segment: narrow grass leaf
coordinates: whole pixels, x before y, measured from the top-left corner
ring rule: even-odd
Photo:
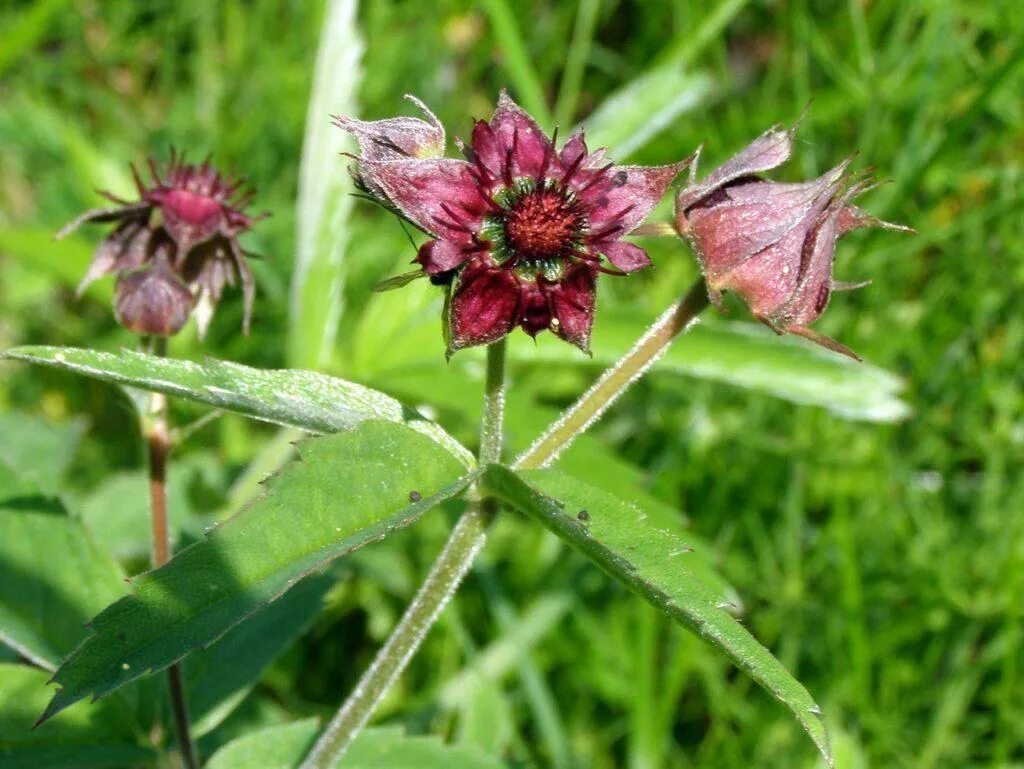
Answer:
[[[116,354],[73,348],[43,347],[20,347],[5,353],[2,357],[63,369],[101,380],[175,396],[282,425],[296,427],[313,432],[326,433],[349,429],[368,419],[382,419],[405,424],[436,441],[468,467],[474,463],[471,453],[436,425],[389,396],[369,388],[334,377],[309,371],[259,369],[209,358],[202,364],[187,361],[155,357],[125,350]]]
[[[167,565],[134,579],[131,593],[96,616],[90,625],[92,633],[61,666],[53,677],[59,688],[41,720],[45,720],[86,696],[100,697],[152,671],[163,669],[197,648],[204,647],[292,587],[300,579],[327,562],[410,524],[432,506],[461,492],[472,479],[455,459],[431,440],[400,424],[367,420],[351,431],[307,440],[299,446],[300,458],[267,482],[267,492],[244,511],[215,529],[203,540],[181,551]]]
[[[522,471],[518,474],[506,468],[492,465],[485,470],[484,481],[489,490],[512,506],[533,517],[584,554],[609,574],[666,614],[692,630],[725,653],[738,666],[793,711],[827,761],[831,762],[827,737],[820,710],[805,688],[726,610],[725,599],[692,574],[684,563],[690,548],[674,534],[653,525],[639,509],[571,477],[551,470]]]
[[[706,103],[713,93],[713,79],[705,73],[687,73],[674,64],[650,70],[627,84],[607,98],[582,124],[586,127],[588,144],[592,147],[609,147],[615,160],[620,161],[635,153],[682,115]],[[692,151],[691,147],[681,153],[685,155]]]
[[[357,29],[356,0],[329,0],[318,50],[301,160],[297,217],[297,255],[292,286],[288,348],[290,364],[305,368],[318,368],[326,362],[332,349],[342,308],[343,263],[346,244],[346,222],[353,200],[345,188],[350,182],[345,168],[347,161],[339,152],[353,149],[347,135],[331,124],[331,114],[357,114],[356,101],[361,77],[360,66],[363,44]]]
[[[505,763],[467,747],[447,745],[437,737],[407,735],[402,728],[368,728],[357,736],[347,751],[335,764],[335,769],[466,769],[503,769]],[[205,769],[250,769],[258,765],[262,769],[295,769],[311,746],[318,732],[318,724],[314,718],[283,725],[271,727],[246,735],[227,744],[211,757]]]
[[[907,418],[911,408],[898,397],[904,386],[900,378],[871,364],[853,361],[793,337],[781,337],[755,324],[738,322],[711,322],[698,325],[673,344],[651,371],[656,374],[672,373],[722,382],[765,393],[800,404],[822,407],[843,418],[876,422],[892,422]],[[566,358],[559,347],[541,338],[536,345],[511,344],[509,349],[512,358],[523,363],[601,366],[612,363],[628,350],[644,328],[644,321],[634,315],[613,311],[600,318],[591,359]]]

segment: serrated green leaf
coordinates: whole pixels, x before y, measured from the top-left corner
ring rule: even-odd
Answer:
[[[62,713],[44,730],[32,730],[33,723],[50,694],[46,686],[48,676],[45,672],[23,665],[0,663],[0,765],[6,769],[87,769],[95,767],[118,768],[142,764],[152,759],[154,752],[138,745],[126,725],[125,713],[120,702],[114,700],[94,706],[83,704],[73,707]]]
[[[118,355],[76,348],[26,346],[7,351],[2,357],[63,369],[101,380],[168,394],[275,423],[315,432],[328,433],[348,429],[368,419],[380,419],[406,424],[442,445],[468,467],[475,463],[470,452],[435,424],[383,393],[331,376],[303,370],[265,370],[208,358],[204,364],[146,355],[125,350]]]
[[[213,530],[206,539],[181,551],[167,565],[134,579],[131,593],[99,614],[91,623],[92,634],[62,665],[53,678],[60,687],[43,716],[47,718],[89,694],[100,697],[151,671],[162,669],[199,647],[207,645],[321,565],[411,523],[430,507],[461,492],[472,480],[457,461],[432,440],[400,424],[369,420],[346,432],[308,440],[299,446],[300,458],[267,483],[267,492],[241,513]]]
[[[37,496],[0,500],[0,640],[36,664],[51,671],[86,635],[85,622],[97,612],[122,596],[127,590],[123,574],[112,558],[92,541],[79,521],[70,517],[58,501]]]
[[[343,756],[335,763],[335,769],[504,769],[505,765],[499,760],[466,747],[447,745],[435,736],[410,736],[399,728],[370,728],[360,733]],[[296,769],[311,746],[318,732],[317,720],[310,719],[285,725],[270,727],[235,740],[214,753],[205,769]]]
[[[323,606],[323,599],[335,581],[325,575],[312,575],[302,581],[279,599],[266,606],[228,632],[210,647],[192,654],[185,663],[184,672],[194,736],[199,737],[216,727],[228,716],[252,688],[263,669],[305,632]]]
[[[606,572],[677,621],[700,634],[793,711],[827,761],[831,761],[827,737],[819,708],[805,688],[726,610],[724,599],[691,573],[684,562],[690,548],[675,535],[651,524],[639,509],[571,477],[552,470],[513,471],[493,465],[485,469],[483,479],[488,489],[512,506],[533,517],[599,565]]]

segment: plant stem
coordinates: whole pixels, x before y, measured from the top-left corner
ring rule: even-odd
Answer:
[[[480,466],[500,461],[503,436],[503,425],[505,398],[505,378],[506,342],[504,338],[487,347],[487,367],[479,454],[478,458]]]
[[[543,467],[551,462],[581,434],[589,428],[660,356],[676,336],[688,329],[709,302],[704,280],[699,278],[691,287],[684,297],[662,314],[630,350],[615,364],[603,373],[585,393],[524,452],[516,460],[512,467],[521,469]]]
[[[366,724],[381,701],[404,670],[466,574],[486,540],[486,533],[493,511],[487,501],[478,501],[459,519],[441,553],[397,625],[346,701],[332,719],[299,769],[331,769]],[[479,457],[480,466],[500,460],[503,432],[504,392],[506,343],[502,340],[489,346]]]
[[[172,445],[168,423],[167,397],[159,392],[150,395],[149,409],[144,422],[144,431],[148,449],[149,479],[152,539],[152,562],[155,569],[169,562],[170,550],[167,511],[166,484],[168,460]],[[167,672],[172,711],[178,744],[184,766],[188,769],[198,769],[199,763],[190,731],[190,723],[181,670],[177,663],[169,667]],[[159,336],[154,342],[153,353],[160,357],[166,357],[167,339]]]

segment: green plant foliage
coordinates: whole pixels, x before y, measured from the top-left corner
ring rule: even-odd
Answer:
[[[821,711],[804,687],[726,610],[728,603],[689,571],[684,562],[691,547],[673,534],[650,524],[641,510],[569,476],[551,470],[513,471],[497,466],[487,467],[483,479],[489,489],[514,507],[536,519],[597,563],[602,569],[675,620],[681,622],[728,655],[740,667],[792,710],[830,765],[830,753]]]
[[[356,21],[356,0],[332,0],[328,5],[318,50],[304,138],[299,179],[297,249],[291,292],[288,346],[290,364],[300,368],[317,368],[329,360],[343,306],[344,256],[348,241],[347,218],[354,201],[347,193],[346,159],[339,153],[352,149],[352,141],[330,124],[329,114],[356,114],[356,95],[360,84],[362,44]]]
[[[114,699],[95,705],[79,704],[60,714],[45,729],[33,730],[32,726],[47,701],[47,673],[24,665],[0,663],[0,765],[7,769],[88,769],[103,767],[110,769],[135,765],[152,760],[154,752],[138,745],[139,735],[133,734],[123,703]]]
[[[244,511],[210,533],[207,538],[176,555],[169,564],[135,579],[131,594],[103,611],[90,624],[91,634],[53,677],[59,688],[46,712],[47,718],[88,695],[100,697],[150,671],[162,669],[186,655],[191,650],[211,642],[264,605],[287,591],[296,581],[320,565],[406,525],[439,502],[461,492],[470,480],[459,463],[431,440],[402,425],[370,420],[347,432],[308,440],[300,445],[300,458],[267,483],[267,492]]]
[[[504,763],[468,747],[446,745],[436,737],[407,735],[401,728],[370,728],[360,734],[336,764],[335,769],[456,769],[503,769]],[[295,769],[311,746],[318,730],[316,721],[311,719],[265,729],[242,737],[227,745],[215,754],[206,765],[206,769],[251,769],[257,766],[261,769]]]
[[[55,494],[60,488],[64,475],[81,439],[85,424],[81,419],[60,423],[55,423],[17,413],[0,414],[0,459],[24,479],[47,494]]]
[[[127,590],[123,572],[111,556],[98,547],[78,520],[70,517],[59,501],[36,495],[0,499],[0,640],[36,664],[51,671],[88,634],[84,623],[101,609],[121,597]],[[39,568],[40,560],[52,553],[46,568]]]
[[[307,371],[256,369],[228,362],[209,359],[205,364],[149,356],[125,350],[118,355],[81,349],[30,347],[8,351],[4,357],[60,368],[107,381],[163,393],[238,412],[263,420],[316,432],[333,432],[350,428],[367,419],[384,419],[406,424],[432,438],[468,464],[472,462],[471,455],[440,428],[385,394],[334,377]]]

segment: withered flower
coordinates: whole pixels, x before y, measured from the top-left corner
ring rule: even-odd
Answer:
[[[221,298],[225,286],[241,283],[244,305],[243,329],[248,333],[255,293],[255,279],[237,238],[257,220],[243,212],[254,193],[242,190],[244,181],[225,178],[206,161],[199,165],[190,164],[172,150],[170,161],[163,175],[152,158],[148,162],[151,179],[146,183],[132,165],[138,200],[128,201],[102,191],[118,207],[87,211],[61,230],[57,237],[63,237],[87,222],[114,222],[117,226],[100,244],[78,289],[79,295],[92,281],[109,274],[119,275],[115,311],[123,325],[138,332],[166,335],[177,333],[197,305],[213,307]],[[209,314],[200,314],[200,332],[204,333]],[[192,298],[186,312],[182,286]],[[157,319],[158,307],[169,313]],[[156,302],[152,308],[144,307],[149,298]]]
[[[909,229],[878,220],[849,202],[875,184],[868,176],[848,174],[849,159],[813,181],[787,184],[763,180],[758,174],[782,165],[791,155],[794,130],[772,128],[701,181],[680,190],[676,198],[676,221],[679,231],[690,241],[699,259],[712,302],[718,307],[721,291],[733,291],[745,301],[756,318],[779,333],[793,332],[835,351],[860,359],[849,348],[809,328],[826,308],[833,290],[854,289],[866,283],[844,283],[832,279],[836,242],[841,235],[860,227],[881,227],[898,230]]]
[[[443,144],[443,131],[432,116],[432,123],[409,119],[364,122],[338,117],[338,125],[356,136],[361,148],[357,172],[366,188],[430,236],[415,259],[426,276],[448,287],[447,326],[448,353],[470,346],[492,343],[509,334],[517,325],[533,337],[545,329],[588,352],[595,305],[595,282],[600,271],[620,275],[638,270],[651,263],[642,248],[623,241],[650,213],[686,162],[661,167],[617,166],[605,160],[603,150],[589,153],[581,131],[559,148],[524,111],[503,92],[491,121],[476,121],[469,146],[459,143],[466,160],[437,157]]]

